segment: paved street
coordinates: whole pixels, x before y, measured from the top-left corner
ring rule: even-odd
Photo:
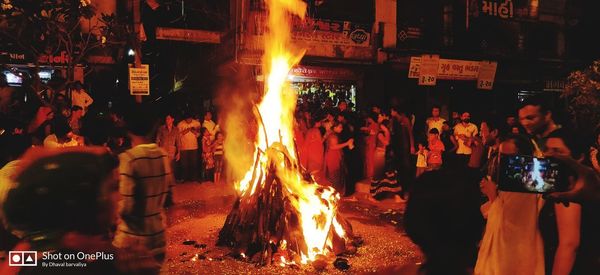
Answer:
[[[235,198],[235,190],[223,184],[217,185],[210,182],[200,183],[186,183],[177,185],[174,191],[175,205],[168,210],[168,239],[167,258],[162,268],[163,273],[176,274],[279,274],[316,273],[313,266],[304,267],[299,270],[295,268],[274,266],[264,267],[256,267],[252,264],[228,257],[229,249],[215,246],[218,233],[223,224]],[[386,201],[375,204],[358,194],[359,202],[344,201],[340,206],[341,212],[352,224],[354,232],[363,238],[364,242],[355,255],[348,258],[351,267],[348,272],[352,274],[377,271],[392,267],[422,261],[417,247],[403,233],[401,213],[405,204]],[[325,274],[346,274],[329,264],[324,271]]]

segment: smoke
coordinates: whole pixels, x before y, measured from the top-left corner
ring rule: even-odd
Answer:
[[[258,85],[254,75],[252,66],[240,65],[235,65],[235,67],[225,67],[221,81],[216,98],[216,103],[219,108],[219,123],[224,132],[225,136],[224,152],[227,165],[229,170],[227,180],[230,182],[238,182],[245,174],[253,164],[254,143],[256,138],[257,122],[252,110],[253,107],[260,95]]]

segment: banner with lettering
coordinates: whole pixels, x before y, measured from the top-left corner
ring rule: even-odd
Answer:
[[[440,61],[439,55],[421,55],[421,62],[419,76],[418,85],[429,86],[435,86],[438,74],[439,59]]]
[[[129,64],[129,87],[131,95],[149,95],[150,92],[149,64],[143,64],[137,68],[132,65],[134,64]]]
[[[13,52],[0,50],[0,63],[17,64],[21,64],[34,63],[35,61],[33,57],[24,53],[17,51]],[[65,50],[52,54],[43,54],[39,55],[37,62],[43,65],[67,65],[70,61],[70,57]]]
[[[359,78],[358,74],[352,70],[347,68],[338,67],[338,68],[323,67],[309,66],[295,66],[290,70],[289,75],[296,77],[311,78],[331,80],[355,80]]]
[[[292,41],[303,42],[351,46],[358,47],[371,47],[371,38],[372,24],[363,24],[346,21],[340,21],[310,18],[306,18],[303,20],[294,17],[292,29]],[[265,33],[266,23],[265,24],[266,16],[263,12],[253,12],[250,16],[254,22],[247,27],[248,34],[261,36]]]
[[[293,23],[292,39],[298,41],[302,41],[351,46],[366,47],[370,47],[371,29],[371,24],[360,24],[347,21],[338,21],[310,18],[300,20],[296,18]]]
[[[479,67],[479,72],[477,80],[477,88],[479,89],[488,90],[492,90],[494,82],[497,66],[497,62],[487,61],[481,61]]]
[[[497,66],[497,62],[493,61],[475,61],[465,60],[445,59],[437,57],[437,62],[434,55],[424,55],[420,57],[410,57],[410,64],[408,72],[408,78],[417,78],[420,85],[435,85],[436,79],[447,80],[477,80],[477,88],[482,89],[491,90],[493,87]],[[435,73],[433,63],[438,62]],[[423,62],[425,56],[427,64]],[[425,72],[423,70],[424,66],[426,67]]]
[[[493,17],[501,19],[514,20],[530,20],[537,19],[538,16],[539,0],[469,0],[469,15],[472,17]]]
[[[413,78],[417,79],[419,78],[421,59],[421,57],[411,57],[410,60],[410,65],[408,73],[408,78]]]
[[[473,80],[477,79],[479,72],[479,61],[460,60],[450,59],[446,59],[440,58],[437,69],[437,79],[448,80]],[[421,57],[411,57],[410,61],[409,74],[408,78],[419,78],[421,67]]]

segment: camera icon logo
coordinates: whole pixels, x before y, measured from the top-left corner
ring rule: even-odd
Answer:
[[[37,266],[37,251],[9,251],[9,266]]]

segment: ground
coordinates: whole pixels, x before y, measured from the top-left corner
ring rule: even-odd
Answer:
[[[317,272],[313,266],[298,268],[273,266],[259,267],[229,256],[230,249],[215,246],[218,234],[231,208],[236,196],[232,186],[225,184],[215,184],[211,182],[189,183],[178,184],[174,190],[175,205],[168,209],[167,256],[161,272],[167,274],[309,274]],[[362,237],[364,243],[353,256],[347,258],[351,268],[344,273],[331,264],[327,264],[324,274],[351,274],[377,272],[411,263],[419,263],[422,257],[418,249],[405,234],[402,225],[403,203],[397,203],[392,200],[375,203],[368,201],[366,195],[357,194],[358,202],[343,201],[340,206],[340,211],[352,224],[354,233]]]

